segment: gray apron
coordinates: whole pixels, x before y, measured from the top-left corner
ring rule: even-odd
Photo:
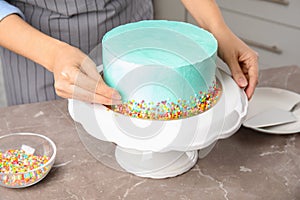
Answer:
[[[152,19],[153,13],[152,0],[12,0],[10,3],[18,7],[24,14],[27,22],[39,30],[52,37],[56,38],[80,49],[88,55],[101,41],[103,36],[106,32],[119,25],[141,20]],[[33,62],[6,49],[0,48],[6,93],[8,105],[12,105],[37,102],[58,99],[59,97],[55,94],[53,74],[41,66]]]

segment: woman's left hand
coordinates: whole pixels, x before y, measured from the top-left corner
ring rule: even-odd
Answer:
[[[258,54],[248,46],[234,34],[228,29],[224,30],[223,28],[222,33],[217,34],[217,38],[219,47],[218,52],[219,57],[228,65],[231,71],[233,78],[240,87],[245,89],[248,99],[251,99],[258,81]]]

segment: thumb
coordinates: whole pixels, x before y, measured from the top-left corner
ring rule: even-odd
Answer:
[[[234,61],[229,64],[229,65],[232,75],[232,76],[235,81],[239,86],[239,87],[243,88],[247,86],[248,84],[248,82],[244,74],[241,69],[241,68],[238,62],[236,61]]]

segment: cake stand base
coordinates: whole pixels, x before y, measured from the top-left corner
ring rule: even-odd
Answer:
[[[216,140],[215,142],[210,145],[207,147],[199,150],[198,153],[199,159],[202,159],[206,157],[211,151],[217,142]]]
[[[187,151],[189,152],[171,151],[162,153],[154,152],[137,151],[137,150],[128,149],[117,146],[115,152],[115,156],[117,161],[122,168],[128,172],[138,176],[143,177],[157,179],[161,179],[165,178],[174,177],[184,173],[191,169],[196,163],[198,159],[198,151]]]

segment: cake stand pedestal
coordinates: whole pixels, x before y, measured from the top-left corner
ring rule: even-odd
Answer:
[[[185,152],[175,151],[171,151],[162,153],[156,152],[146,152],[129,149],[122,148],[117,146],[115,152],[116,159],[120,166],[127,171],[138,176],[143,177],[148,177],[158,179],[169,177],[173,177],[183,173],[187,171],[193,167],[196,163],[198,159],[198,152],[197,150]]]

